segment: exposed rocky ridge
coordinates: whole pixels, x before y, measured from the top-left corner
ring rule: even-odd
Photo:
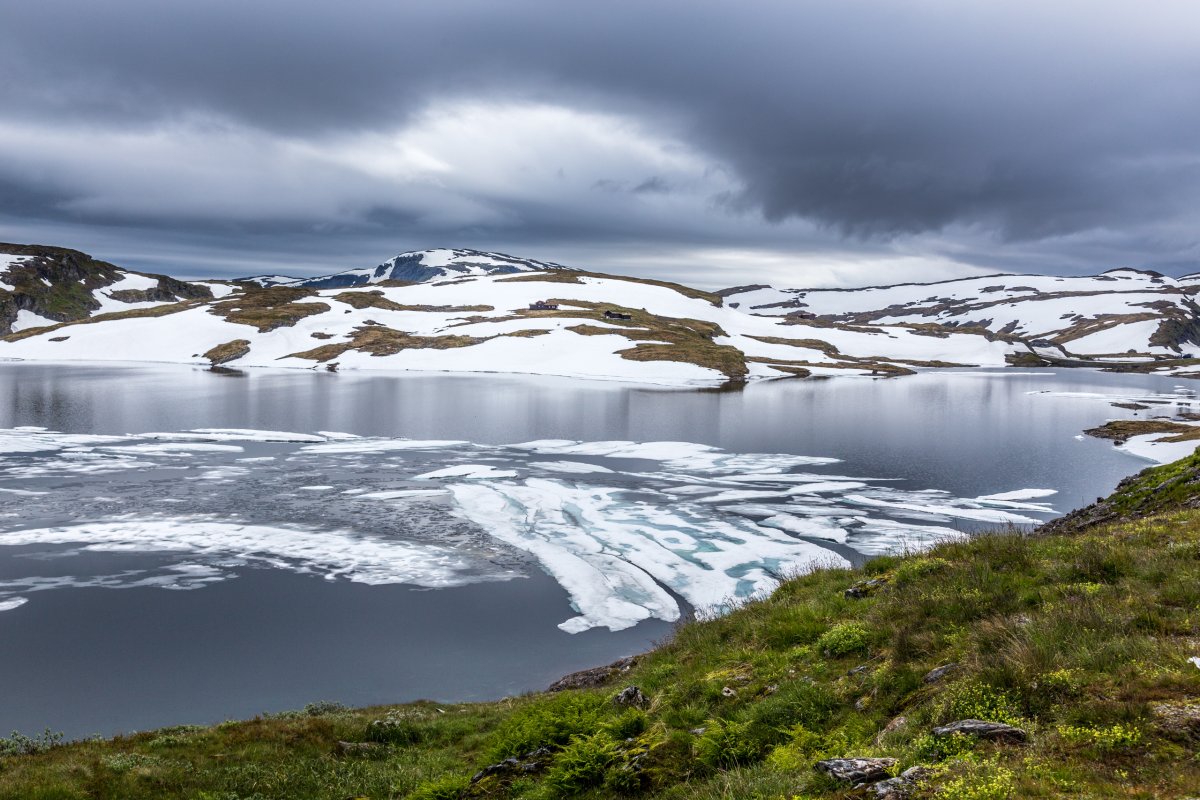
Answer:
[[[212,291],[204,285],[182,281],[163,275],[133,272],[96,259],[80,251],[52,246],[0,243],[0,335],[12,332],[20,311],[25,311],[52,323],[86,319],[103,307],[97,291],[122,283],[129,276],[140,276],[147,279],[140,288],[116,289],[106,296],[119,303],[172,303],[187,299],[212,299]]]

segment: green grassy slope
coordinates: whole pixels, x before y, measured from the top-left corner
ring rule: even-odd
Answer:
[[[893,773],[919,764],[929,767],[909,796],[955,798],[1184,797],[1200,793],[1200,669],[1187,660],[1200,654],[1200,511],[1189,509],[1200,459],[1193,458],[1137,476],[1107,503],[1124,517],[1108,524],[1063,526],[1058,532],[1031,536],[1000,534],[940,546],[922,555],[874,560],[863,570],[826,570],[789,580],[771,598],[747,604],[726,617],[683,625],[672,641],[605,686],[470,705],[423,704],[356,710],[327,707],[204,728],[170,729],[110,740],[47,747],[48,742],[9,740],[0,763],[0,798],[430,798],[485,797],[807,798],[876,796],[824,775],[813,766],[829,757],[870,756],[896,758]],[[1028,732],[1027,744],[991,743],[964,736],[935,737],[932,727],[966,718],[1010,723]],[[645,707],[617,705],[613,696],[634,684],[645,694]],[[479,769],[515,758],[472,783]],[[861,598],[847,597],[844,590],[865,581]],[[957,665],[935,680],[928,673],[946,664]],[[1155,516],[1136,518],[1139,507]]]

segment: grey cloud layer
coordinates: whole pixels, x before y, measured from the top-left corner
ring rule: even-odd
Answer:
[[[1200,10],[1191,2],[866,2],[498,2],[388,3],[173,2],[52,0],[0,11],[0,138],[0,222],[5,232],[57,224],[123,226],[130,237],[231,236],[270,260],[286,260],[296,236],[323,235],[331,256],[348,241],[405,246],[497,243],[594,254],[604,245],[657,249],[715,247],[921,256],[1005,269],[1097,270],[1125,263],[1200,269]],[[328,156],[361,147],[367,159],[381,157],[368,141],[415,128],[426,132],[413,146],[448,163],[403,162],[388,172]],[[436,113],[462,106],[510,110],[485,121],[478,141],[462,137]],[[540,128],[524,127],[511,116],[525,107],[574,110],[577,120],[549,116]],[[536,142],[538,161],[519,144],[547,126],[559,133]],[[491,146],[499,166],[492,176],[477,155]],[[589,126],[601,128],[608,139],[581,142]]]

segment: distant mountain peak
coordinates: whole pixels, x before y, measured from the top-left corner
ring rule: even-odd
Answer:
[[[478,276],[527,272],[539,272],[566,269],[563,265],[512,256],[500,253],[458,248],[436,248],[401,253],[373,268],[352,269],[330,275],[294,280],[286,285],[314,288],[337,288],[379,283],[387,281],[420,282]],[[274,281],[277,276],[260,276],[246,280],[260,283],[264,279]]]

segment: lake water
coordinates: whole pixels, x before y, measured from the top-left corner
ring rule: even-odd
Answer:
[[[537,689],[567,672],[643,650],[669,635],[675,620],[769,588],[776,576],[820,564],[842,564],[1003,524],[1031,525],[1108,493],[1119,479],[1148,465],[1099,440],[1077,437],[1084,428],[1135,413],[1110,406],[1126,396],[1161,396],[1160,410],[1193,403],[1193,391],[1177,379],[1079,371],[947,372],[884,380],[853,378],[756,384],[737,392],[656,389],[594,382],[490,376],[269,372],[222,374],[196,368],[0,363],[0,665],[0,730],[53,728],[75,736],[244,717],[327,699],[353,704],[490,698]]]

